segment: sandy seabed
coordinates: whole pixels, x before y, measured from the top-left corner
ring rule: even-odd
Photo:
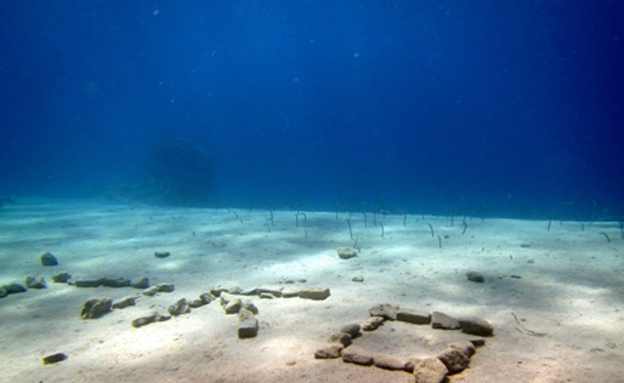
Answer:
[[[274,226],[267,210],[168,208],[83,201],[26,200],[0,208],[0,285],[16,282],[23,284],[27,276],[45,277],[47,289],[32,289],[0,299],[0,382],[408,382],[411,374],[346,364],[339,360],[315,360],[314,351],[326,344],[329,335],[344,324],[366,319],[370,307],[380,303],[457,316],[474,315],[490,321],[496,334],[471,359],[470,369],[450,377],[450,382],[624,382],[624,242],[617,222],[551,222],[522,220],[466,218],[467,229],[458,217],[452,226],[449,217],[391,215],[383,217],[384,237],[369,213],[366,227],[362,213],[351,215],[353,236],[358,238],[359,256],[345,261],[337,256],[336,248],[353,246],[346,220],[348,213],[304,212],[296,228],[295,211],[274,211]],[[247,289],[291,279],[306,279],[295,286],[330,287],[332,296],[324,300],[250,298],[259,309],[259,333],[254,339],[237,339],[237,317],[225,314],[216,302],[163,322],[133,329],[130,321],[155,311],[166,313],[167,307],[183,297],[191,300],[215,285]],[[432,356],[446,342],[467,337],[461,333],[391,322],[355,343],[402,360],[413,356]],[[80,319],[83,302],[92,297],[123,298],[141,293],[133,288],[82,288],[52,282],[50,276],[66,271],[76,278],[124,277],[131,279],[146,275],[152,284],[174,283],[175,292],[137,299],[137,304],[93,320]],[[42,365],[43,356],[63,351],[69,359],[52,365]],[[39,256],[49,251],[59,259],[60,266],[42,267]],[[467,280],[468,270],[485,274],[484,284]],[[171,251],[170,258],[155,258],[154,251]],[[361,275],[365,282],[351,281]],[[428,223],[436,231],[433,238]]]

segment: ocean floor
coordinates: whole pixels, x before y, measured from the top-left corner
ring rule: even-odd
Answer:
[[[341,359],[315,360],[314,352],[328,343],[328,337],[343,325],[368,318],[370,307],[383,303],[429,312],[438,311],[454,316],[477,316],[490,322],[495,332],[470,360],[470,368],[449,378],[450,382],[624,382],[624,242],[618,222],[559,222],[488,219],[456,217],[453,226],[449,217],[388,215],[379,219],[384,227],[373,225],[373,215],[352,214],[353,241],[347,224],[348,212],[304,212],[297,217],[293,211],[273,211],[273,225],[268,210],[167,208],[82,201],[19,200],[17,204],[0,207],[0,285],[23,282],[29,276],[45,278],[47,288],[12,294],[0,299],[0,381],[7,382],[361,382],[410,382],[411,374],[345,363]],[[217,301],[168,320],[134,329],[132,320],[156,311],[165,314],[169,306],[181,298],[193,299],[216,285],[249,289],[265,285],[330,288],[331,296],[323,300],[249,297],[258,309],[259,333],[252,339],[237,338],[238,319],[233,315],[226,315]],[[356,345],[403,360],[415,356],[434,356],[447,341],[475,338],[457,331],[446,331],[396,322],[386,322],[379,330],[355,340]],[[66,283],[52,283],[51,276],[61,272],[71,273],[72,280],[104,277],[149,278],[150,284],[173,283],[176,291],[148,297],[132,287],[79,288]],[[82,304],[91,297],[109,297],[114,301],[127,296],[138,296],[135,306],[117,309],[97,319],[81,320]],[[343,260],[336,255],[338,247],[359,247],[358,257]],[[49,251],[58,258],[59,266],[41,266],[40,255]],[[68,359],[45,366],[41,358],[62,351]],[[466,274],[471,271],[484,274],[484,283],[469,281]],[[170,251],[168,258],[155,258],[155,251]],[[353,277],[363,277],[363,282],[353,282]]]

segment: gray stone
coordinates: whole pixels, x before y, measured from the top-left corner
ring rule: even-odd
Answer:
[[[433,312],[432,323],[432,327],[436,329],[453,330],[460,329],[460,325],[457,319],[446,314],[439,312]]]
[[[338,248],[337,250],[338,256],[342,259],[349,259],[355,257],[357,257],[357,252],[355,249],[349,248]]]
[[[458,373],[468,368],[470,361],[470,357],[463,352],[455,348],[448,347],[441,352],[437,357],[447,368],[449,374],[453,374]]]
[[[425,325],[431,323],[431,314],[427,312],[405,309],[399,309],[396,315],[396,319],[399,321],[408,322],[408,323]]]
[[[282,290],[282,297],[286,298],[290,298],[299,296],[300,290],[300,288],[296,287],[287,287]]]
[[[49,355],[41,359],[44,365],[53,364],[66,360],[69,357],[63,353],[58,353],[50,355]]]
[[[476,317],[461,317],[458,321],[462,329],[462,332],[469,334],[481,336],[492,336],[494,331],[490,323],[480,318]]]
[[[251,338],[257,336],[258,330],[258,320],[254,317],[253,317],[240,322],[238,328],[238,336],[240,339]]]
[[[369,309],[369,314],[372,316],[376,316],[381,317],[385,319],[393,320],[393,321],[397,319],[397,314],[400,309],[399,306],[395,306],[388,304],[379,304]]]
[[[0,287],[0,298],[3,298],[7,296],[8,294],[8,293],[4,287]]]
[[[377,329],[380,325],[382,325],[385,319],[383,317],[377,316],[373,316],[363,321],[361,327],[363,331],[373,331]]]
[[[258,288],[250,288],[252,289],[243,290],[241,293],[241,295],[249,296],[258,295]]]
[[[265,285],[267,286],[262,286],[258,288],[258,294],[265,294],[267,293],[272,295],[275,297],[281,297],[282,295],[283,287],[281,286]]]
[[[54,283],[67,283],[71,277],[72,276],[68,273],[64,272],[63,273],[59,273],[52,276],[51,278]]]
[[[340,328],[340,332],[349,334],[352,338],[356,338],[360,333],[361,326],[357,323],[351,323],[345,325]]]
[[[46,288],[46,283],[43,277],[27,277],[25,281],[27,288],[43,289]]]
[[[347,347],[352,343],[352,338],[349,334],[342,332],[337,332],[329,336],[328,342],[333,343],[340,343],[342,346]]]
[[[149,279],[147,277],[143,276],[132,280],[130,286],[137,289],[145,289],[149,287],[150,287]]]
[[[106,297],[95,297],[87,300],[84,304],[80,314],[82,319],[95,319],[100,317],[107,313],[111,310],[112,300]]]
[[[238,286],[234,286],[234,287],[228,289],[227,291],[229,294],[238,295],[242,295],[243,291],[243,289]]]
[[[259,298],[262,299],[275,299],[275,296],[269,293],[261,293],[260,295],[259,293]]]
[[[226,314],[235,314],[239,312],[242,306],[242,302],[240,298],[235,298],[227,303],[224,307],[224,310]]]
[[[471,271],[466,274],[467,275],[467,279],[470,281],[478,283],[483,283],[485,279],[483,274],[479,272]]]
[[[314,355],[316,359],[335,359],[340,357],[340,354],[343,349],[343,347],[339,345],[335,344],[333,344],[317,350]]]
[[[79,279],[72,282],[70,283],[72,284],[76,287],[81,288],[95,288],[100,286],[100,282],[99,279]]]
[[[448,369],[443,362],[436,358],[429,358],[417,361],[416,360],[412,361],[414,365],[413,369],[414,383],[439,383],[444,382],[448,373]]]
[[[148,316],[138,318],[132,321],[131,325],[136,328],[138,328],[148,324],[156,322],[160,322],[168,320],[172,317],[171,316],[165,315],[156,312]]]
[[[56,266],[59,264],[57,259],[52,253],[48,252],[45,253],[40,256],[40,260],[43,266]]]
[[[98,280],[100,286],[119,288],[122,287],[128,287],[131,285],[131,281],[128,279],[121,277],[103,277]]]
[[[238,318],[239,322],[242,322],[248,319],[253,318],[255,314],[252,312],[243,308],[241,308],[238,313]]]
[[[156,287],[158,292],[173,292],[175,289],[174,285],[170,283],[162,283],[155,286]]]
[[[183,314],[188,313],[192,310],[189,306],[188,301],[184,298],[182,298],[172,305],[171,304],[168,308],[168,313],[173,316],[178,316]]]
[[[471,342],[467,340],[459,340],[461,341],[454,342],[449,344],[448,347],[454,348],[459,350],[463,352],[469,357],[470,357],[475,354],[476,350],[475,349],[475,345]]]
[[[208,293],[201,293],[199,297],[202,301],[204,304],[208,304],[216,299],[212,294]]]
[[[160,258],[166,258],[170,256],[172,254],[168,251],[156,251],[154,254],[155,257]]]
[[[360,365],[371,366],[374,362],[374,357],[369,353],[365,350],[359,347],[352,346],[342,350],[342,358],[344,362],[348,363],[352,363]]]
[[[302,287],[299,293],[299,297],[304,299],[319,300],[323,300],[327,298],[331,295],[329,288],[322,288]]]
[[[209,292],[215,297],[220,297],[221,293],[223,292],[227,292],[227,289],[221,286],[222,285],[212,286]]]
[[[357,277],[353,277],[352,280],[354,282],[360,282],[360,283],[364,281],[364,277],[362,276],[355,276]]]
[[[136,297],[132,296],[133,297],[126,297],[112,303],[111,308],[114,309],[122,309],[127,307],[136,305]]]
[[[158,287],[157,286],[153,286],[143,291],[142,294],[146,296],[154,296],[156,295],[158,291]]]
[[[406,363],[385,355],[374,355],[374,365],[379,368],[390,370],[404,370]]]
[[[252,312],[256,316],[259,312],[258,308],[249,300],[248,299],[244,299],[242,303],[242,309]]]
[[[28,290],[23,286],[17,283],[11,283],[9,284],[4,285],[1,287],[5,290],[6,294],[11,294],[25,292]]]

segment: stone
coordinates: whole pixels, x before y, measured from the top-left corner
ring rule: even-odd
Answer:
[[[448,369],[443,362],[436,358],[428,358],[420,361],[411,361],[414,363],[413,374],[415,383],[439,383],[444,382],[448,373]]]
[[[362,330],[367,332],[376,330],[380,325],[382,325],[385,319],[382,317],[378,316],[374,316],[369,318],[362,322],[361,327]]]
[[[146,289],[150,287],[150,283],[148,278],[144,276],[131,280],[130,286],[137,289]]]
[[[246,299],[242,301],[242,305],[241,310],[243,309],[251,312],[255,315],[257,315],[259,312],[258,308],[251,302],[251,300]]]
[[[374,361],[374,357],[369,353],[365,350],[359,347],[352,346],[342,350],[342,358],[344,362],[367,366],[373,365]]]
[[[46,283],[43,277],[27,277],[25,281],[26,287],[29,288],[42,289],[46,288]]]
[[[173,292],[175,289],[174,285],[170,283],[162,283],[155,286],[156,287],[158,292]]]
[[[258,332],[258,320],[254,317],[243,320],[239,323],[238,330],[238,337],[241,339],[251,338],[256,336]]]
[[[329,336],[328,342],[333,343],[340,343],[342,346],[347,347],[352,343],[352,338],[349,334],[342,332],[337,332]]]
[[[271,294],[267,293],[262,293],[260,294],[259,295],[260,299],[275,299],[275,296]]]
[[[201,293],[199,297],[205,306],[206,305],[210,303],[216,299],[212,294],[208,293]]]
[[[80,314],[82,319],[95,319],[100,317],[107,313],[111,310],[112,300],[106,297],[95,297],[87,300],[84,304]]]
[[[115,288],[128,287],[131,285],[131,281],[128,279],[121,277],[103,277],[98,280],[100,286],[111,287]]]
[[[142,294],[146,296],[154,296],[156,295],[158,291],[158,287],[157,286],[153,286],[143,291]]]
[[[364,277],[362,276],[355,276],[357,277],[353,277],[352,280],[354,282],[358,282],[360,283],[364,281]]]
[[[156,251],[154,254],[155,257],[160,258],[166,258],[170,256],[172,254],[168,251]]]
[[[352,338],[356,338],[360,334],[361,326],[357,323],[351,323],[345,325],[340,328],[340,332],[349,334]]]
[[[408,322],[408,323],[425,325],[431,323],[431,314],[427,312],[405,309],[399,309],[396,315],[396,319],[399,321]]]
[[[376,367],[388,370],[404,370],[406,363],[385,355],[374,355],[374,364]]]
[[[355,249],[349,248],[338,248],[337,250],[338,256],[342,259],[349,259],[355,257],[357,257],[357,252]]]
[[[127,307],[136,305],[136,297],[132,296],[133,297],[126,297],[112,303],[111,308],[114,309],[122,309]]]
[[[455,348],[451,347],[448,347],[438,354],[437,357],[447,368],[449,374],[453,374],[458,373],[468,368],[470,361],[470,357],[463,352]]]
[[[462,332],[473,335],[484,336],[493,336],[494,330],[490,323],[480,318],[476,317],[462,317],[458,319],[460,327],[461,325]]]
[[[304,299],[319,300],[323,300],[327,298],[331,295],[329,288],[321,288],[303,287],[299,293],[299,297]]]
[[[57,258],[52,253],[48,252],[45,253],[40,256],[40,260],[43,266],[56,266],[59,264]]]
[[[220,297],[221,293],[224,292],[228,292],[226,291],[228,290],[220,285],[216,285],[218,286],[214,286],[209,290],[210,294],[214,296],[215,297]]]
[[[65,360],[68,359],[67,355],[63,353],[57,353],[55,354],[49,355],[41,359],[44,365],[54,364]]]
[[[173,316],[178,316],[187,313],[189,313],[191,310],[186,299],[182,298],[172,305],[171,304],[168,308],[168,313]]]
[[[397,314],[400,309],[399,306],[395,306],[388,304],[379,304],[369,309],[369,314],[372,316],[376,316],[381,317],[385,319],[393,320],[393,321],[397,319]]]
[[[483,274],[479,272],[471,271],[466,274],[468,280],[477,283],[483,283],[485,279]]]
[[[284,288],[282,291],[282,297],[285,298],[291,298],[299,296],[300,290],[300,288],[292,286],[291,286]]]
[[[163,315],[159,313],[156,312],[148,316],[142,317],[135,319],[131,322],[131,325],[136,328],[138,328],[151,323],[165,321],[170,319],[171,317],[167,315]]]
[[[461,341],[454,342],[449,344],[448,347],[454,348],[459,350],[463,352],[469,357],[470,357],[475,354],[476,351],[475,346],[473,343],[467,340],[459,340]]]
[[[340,357],[341,352],[344,348],[341,346],[336,344],[332,344],[317,350],[314,355],[316,359],[335,359]]]
[[[71,277],[72,276],[68,273],[64,272],[63,273],[59,273],[52,276],[51,278],[54,283],[67,283]]]
[[[282,295],[283,288],[282,286],[278,286],[266,285],[267,286],[262,286],[258,288],[258,294],[265,294],[267,293],[272,295],[275,297],[281,297]]]
[[[241,295],[249,296],[258,295],[258,288],[250,288],[252,289],[243,290],[241,293]]]
[[[250,311],[243,308],[241,308],[241,309],[238,313],[238,318],[239,322],[242,322],[243,321],[254,317],[254,313]]]
[[[227,291],[229,294],[238,295],[242,295],[243,291],[239,286],[235,286],[233,287],[228,289]]]
[[[471,339],[470,342],[476,347],[474,348],[478,348],[484,346],[485,346],[486,342],[485,339],[481,338],[476,338],[478,339]]]
[[[439,312],[433,312],[432,323],[432,327],[436,329],[453,330],[460,329],[460,325],[457,319],[446,314]]]
[[[8,294],[8,293],[4,287],[0,287],[0,298],[3,298],[7,296]]]
[[[79,279],[74,281],[70,284],[72,284],[76,287],[81,288],[95,288],[100,286],[100,282],[99,279]]]
[[[230,301],[224,306],[224,310],[226,314],[237,314],[240,310],[242,306],[242,302],[240,298],[235,298]]]
[[[17,283],[10,283],[12,284],[3,285],[2,287],[5,291],[7,295],[10,294],[25,292],[28,290],[23,286]]]

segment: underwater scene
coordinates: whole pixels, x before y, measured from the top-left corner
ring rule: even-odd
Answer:
[[[454,0],[266,1],[259,0],[169,1],[24,1],[4,1],[0,26],[0,382],[356,382],[463,383],[502,382],[624,382],[624,6],[616,1],[484,1],[471,3]]]

